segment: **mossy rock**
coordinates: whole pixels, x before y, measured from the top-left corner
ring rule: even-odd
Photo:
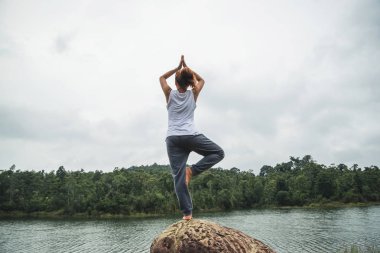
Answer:
[[[228,253],[269,253],[276,252],[262,242],[247,235],[238,230],[222,226],[215,223],[203,220],[193,219],[189,221],[182,221],[175,223],[170,226],[154,239],[151,245],[150,250],[151,253],[221,253],[219,252]]]

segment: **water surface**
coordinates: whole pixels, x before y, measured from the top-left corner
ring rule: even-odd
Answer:
[[[364,247],[373,245],[380,249],[380,206],[345,208],[333,209],[287,209],[238,211],[197,215],[198,218],[214,221],[222,225],[238,229],[253,237],[262,241],[270,246],[278,252],[339,252],[343,249],[354,244]],[[36,219],[0,220],[0,252],[96,252],[149,252],[149,248],[153,238],[169,225],[179,220],[179,217],[172,217],[157,218],[110,220],[46,220]]]

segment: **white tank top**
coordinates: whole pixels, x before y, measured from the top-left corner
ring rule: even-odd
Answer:
[[[196,105],[193,93],[190,89],[185,92],[181,93],[177,90],[171,90],[168,101],[167,105],[168,115],[168,127],[167,136],[180,135],[194,135],[198,134],[198,133],[195,127],[194,120],[194,112]]]

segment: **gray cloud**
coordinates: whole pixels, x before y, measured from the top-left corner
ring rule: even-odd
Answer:
[[[84,121],[79,119],[75,112],[67,113],[59,113],[47,110],[40,111],[33,109],[18,107],[0,106],[0,135],[2,138],[29,139],[47,140],[71,139],[79,141],[87,141],[91,138],[87,130],[88,126]]]
[[[70,40],[71,42],[72,37],[67,35],[61,35],[57,37],[54,42],[54,46],[55,50],[59,53],[62,53],[68,50],[69,50],[70,44]]]

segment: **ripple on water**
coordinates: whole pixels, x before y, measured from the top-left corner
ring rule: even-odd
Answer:
[[[330,210],[306,209],[274,210],[262,210],[240,211],[225,213],[203,214],[197,217],[217,222],[225,226],[236,228],[264,242],[280,253],[285,252],[337,252],[343,248],[355,244],[362,247],[373,246],[380,247],[380,205],[375,207],[334,209]],[[61,221],[53,220],[0,220],[0,252],[36,252],[40,253],[47,252],[68,252],[72,253],[83,252],[125,252],[132,253],[149,252],[149,248],[153,238],[168,226],[179,219],[170,217],[166,218],[118,220],[81,221],[65,220]]]

